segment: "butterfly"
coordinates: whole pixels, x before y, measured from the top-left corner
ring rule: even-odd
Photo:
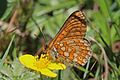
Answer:
[[[76,11],[72,13],[68,18],[63,25],[60,30],[55,37],[49,44],[48,47],[43,51],[46,53],[51,55],[49,56],[54,56],[52,55],[51,54],[53,50],[55,53],[55,58],[56,58],[62,62],[64,62],[64,61],[69,63],[73,63],[82,65],[82,66],[86,64],[86,63],[90,57],[92,53],[90,46],[89,40],[85,39],[85,35],[86,33],[87,27],[84,14],[82,11]]]

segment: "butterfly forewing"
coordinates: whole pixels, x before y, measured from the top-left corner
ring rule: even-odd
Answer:
[[[74,11],[66,21],[63,26],[60,30],[56,36],[51,42],[48,46],[47,51],[47,53],[51,53],[49,52],[54,49],[58,54],[57,58],[58,56],[58,58],[62,58],[66,60],[71,63],[73,62],[81,65],[84,65],[87,61],[91,54],[91,51],[89,42],[85,39],[84,39],[86,31],[86,27],[87,27],[86,25],[85,18],[84,14],[80,11],[75,11],[75,13]]]

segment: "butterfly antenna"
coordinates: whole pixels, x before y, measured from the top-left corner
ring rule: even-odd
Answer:
[[[32,16],[31,18],[32,20],[39,30],[42,35],[42,36],[44,40],[43,40],[45,44],[46,40],[45,37],[40,27],[36,21]],[[45,47],[46,45],[47,44],[43,45],[41,45]]]

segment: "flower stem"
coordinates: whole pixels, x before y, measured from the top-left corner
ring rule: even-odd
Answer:
[[[43,77],[41,73],[40,72],[40,76],[41,80],[43,80]]]
[[[58,73],[58,80],[62,80],[61,77],[61,70],[59,70]]]

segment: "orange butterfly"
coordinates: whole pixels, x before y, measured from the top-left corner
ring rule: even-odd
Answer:
[[[45,53],[50,54],[51,57],[52,50],[53,51],[57,52],[55,54],[55,58],[56,58],[61,61],[63,62],[66,61],[64,62],[74,63],[82,65],[86,65],[84,64],[86,63],[88,59],[91,55],[92,52],[91,51],[89,42],[85,39],[86,28],[87,26],[85,21],[85,17],[83,13],[80,11],[76,11],[72,13],[66,21],[63,26],[52,41],[50,43],[46,49],[44,51]]]

